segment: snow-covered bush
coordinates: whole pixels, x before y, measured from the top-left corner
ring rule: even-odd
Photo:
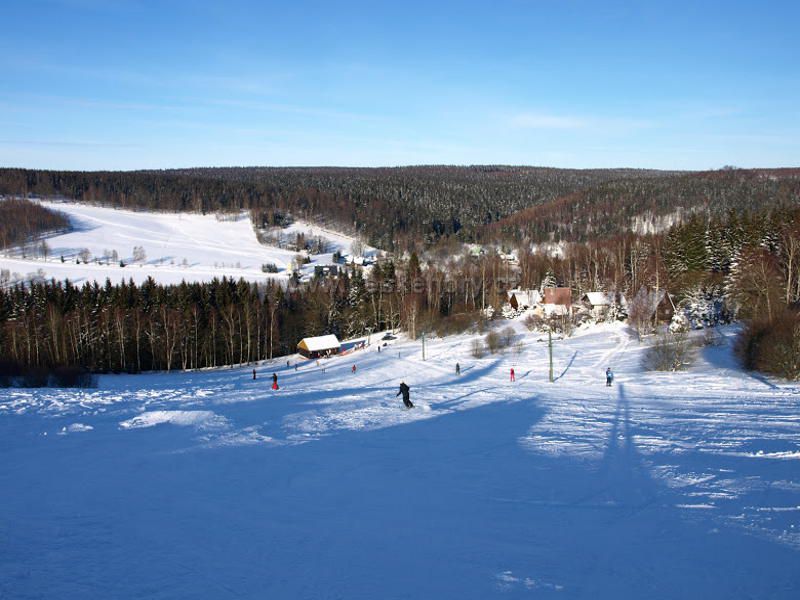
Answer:
[[[751,321],[740,334],[736,343],[736,351],[742,361],[744,368],[774,374],[792,380],[800,380],[800,315],[787,310],[771,320],[765,319]]]
[[[592,310],[585,307],[580,307],[576,312],[574,316],[574,321],[577,326],[588,325],[597,323],[597,316]]]
[[[471,355],[475,358],[482,358],[485,354],[485,348],[483,344],[480,340],[476,338],[477,339],[473,339],[471,346]]]
[[[626,307],[615,299],[610,305],[608,310],[606,314],[606,321],[609,322],[623,321],[628,318],[628,313]]]
[[[568,315],[558,315],[554,314],[546,320],[544,329],[549,330],[555,333],[561,334],[565,337],[571,336],[574,328],[574,323],[572,318]]]
[[[498,333],[494,331],[490,331],[486,336],[485,340],[486,346],[490,353],[494,354],[498,352],[502,347],[502,341],[501,337]]]
[[[494,316],[495,312],[495,308],[490,305],[481,311],[482,312],[482,316],[487,320],[492,320]]]
[[[504,318],[508,319],[512,319],[517,317],[525,312],[520,309],[516,309],[509,303],[504,303],[501,308],[501,313]]]
[[[685,314],[682,310],[679,310],[674,313],[669,326],[669,332],[674,334],[687,332],[690,328],[690,324],[688,319]]]
[[[297,254],[293,259],[293,265],[295,270],[300,270],[306,264],[310,263],[311,259],[307,256],[303,254]]]
[[[694,349],[687,332],[672,333],[668,331],[662,334],[657,335],[645,352],[643,359],[643,367],[648,370],[667,371],[677,371],[682,370],[691,365],[694,359]]]
[[[544,320],[539,316],[533,313],[531,313],[525,318],[524,323],[529,331],[540,331],[544,326]]]
[[[500,332],[502,347],[505,348],[510,347],[515,339],[516,334],[515,330],[511,327],[506,327]]]

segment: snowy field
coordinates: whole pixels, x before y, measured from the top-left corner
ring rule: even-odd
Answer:
[[[546,344],[525,333],[523,351],[472,359],[468,335],[430,341],[423,363],[419,344],[400,340],[382,349],[371,348],[326,361],[259,365],[255,382],[250,367],[175,374],[102,376],[94,391],[3,390],[0,406],[0,598],[361,598],[648,598],[800,598],[800,387],[742,373],[733,363],[728,345],[704,349],[692,370],[682,374],[643,373],[638,366],[642,349],[618,327],[607,325],[555,343],[555,383],[547,382]],[[410,385],[416,408],[405,411],[394,394],[402,378]],[[606,389],[602,378],[607,365],[616,370],[615,386]],[[279,375],[280,391],[269,390],[272,371]],[[508,381],[513,366],[518,381]]]
[[[213,214],[136,212],[69,202],[40,202],[45,206],[65,213],[72,223],[73,231],[46,239],[51,251],[48,258],[23,258],[18,248],[0,256],[0,268],[23,279],[39,276],[61,280],[68,278],[73,282],[96,281],[103,282],[108,278],[114,283],[131,279],[140,284],[150,277],[161,283],[174,284],[183,281],[207,281],[224,276],[264,282],[267,278],[286,279],[288,270],[297,252],[259,244],[248,215],[244,213],[235,221],[219,221]],[[284,235],[302,233],[311,238],[322,237],[327,243],[327,253],[312,256],[312,262],[304,267],[303,275],[313,274],[315,266],[332,264],[333,252],[349,253],[353,238],[303,222],[296,222],[281,231]],[[87,249],[93,259],[88,263],[75,264],[82,249]],[[261,266],[272,262],[280,271],[276,274],[264,274]],[[144,249],[145,260],[134,262],[133,248],[138,246]],[[101,258],[116,251],[119,258],[115,261],[106,261]],[[374,254],[375,249],[367,247],[366,254]],[[100,264],[93,262],[95,257],[101,259]],[[120,268],[120,259],[127,264]]]

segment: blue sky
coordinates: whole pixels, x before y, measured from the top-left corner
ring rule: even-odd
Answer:
[[[118,169],[237,165],[295,165],[520,164],[571,167],[639,167],[691,169],[800,165],[800,4],[796,2],[689,2],[529,0],[491,2],[272,2],[148,0],[14,0],[4,3],[0,44],[0,165],[63,169]]]

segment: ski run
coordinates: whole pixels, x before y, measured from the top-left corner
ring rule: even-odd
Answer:
[[[521,347],[473,359],[470,334],[427,341],[424,362],[419,342],[373,334],[368,347],[318,362],[293,356],[255,365],[191,372],[101,376],[95,390],[5,389],[0,395],[0,598],[349,598],[370,599],[401,598],[797,598],[800,587],[800,387],[741,371],[731,353],[735,327],[723,329],[724,344],[702,349],[695,365],[684,373],[647,373],[639,367],[643,348],[622,325],[592,326],[554,344],[554,383],[548,381],[547,341],[515,322]],[[396,394],[405,380],[415,407],[406,411]],[[614,384],[606,388],[605,368],[614,369]],[[273,372],[281,389],[271,390]]]

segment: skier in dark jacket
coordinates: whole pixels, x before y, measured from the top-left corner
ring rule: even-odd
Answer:
[[[459,363],[456,363],[456,365],[455,369],[456,375],[460,375],[461,370],[460,365]]]
[[[607,387],[611,387],[613,380],[614,376],[609,366],[606,371],[606,385]]]
[[[410,400],[410,388],[405,382],[401,382],[398,393],[397,392],[396,397],[402,394],[403,402],[406,408],[410,408],[414,407],[413,403]]]

